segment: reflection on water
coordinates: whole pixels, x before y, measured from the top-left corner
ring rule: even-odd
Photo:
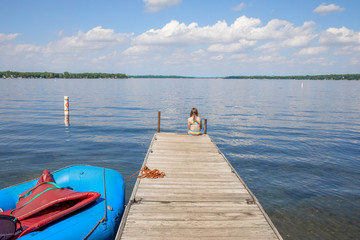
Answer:
[[[82,163],[113,168],[121,172],[125,178],[140,169],[153,134],[157,131],[157,112],[161,110],[161,131],[186,132],[188,115],[192,107],[198,107],[201,118],[208,119],[207,131],[257,197],[285,239],[355,239],[360,233],[359,221],[360,195],[360,163],[359,159],[360,127],[360,81],[311,81],[263,80],[183,79],[144,79],[58,80],[2,79],[0,110],[2,123],[0,127],[0,188],[39,176],[44,168],[54,170],[69,165]],[[71,97],[71,120],[64,118],[63,96]],[[136,178],[126,181],[128,199]]]
[[[65,115],[64,121],[65,125],[66,126],[70,126],[70,116],[69,115]]]

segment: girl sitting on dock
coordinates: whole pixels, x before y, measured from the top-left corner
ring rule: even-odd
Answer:
[[[190,117],[188,119],[188,134],[194,136],[202,135],[201,134],[202,124],[201,119],[202,118],[198,117],[198,111],[196,108],[192,108],[190,113]]]

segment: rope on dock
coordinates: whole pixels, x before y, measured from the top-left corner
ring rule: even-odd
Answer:
[[[163,178],[165,176],[165,172],[161,172],[157,169],[152,170],[150,169],[146,166],[144,166],[144,167],[132,175],[126,178],[125,179],[125,180],[130,178],[134,176],[140,172],[140,176],[139,174],[138,178],[151,178],[149,179]]]

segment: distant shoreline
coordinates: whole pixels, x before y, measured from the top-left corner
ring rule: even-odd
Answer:
[[[224,77],[224,79],[270,79],[279,80],[283,79],[290,80],[360,80],[360,74],[331,74],[327,75],[304,75],[284,76],[232,76]]]
[[[213,79],[255,79],[292,80],[360,80],[360,74],[339,74],[317,75],[305,75],[283,76],[237,76],[215,77],[194,77],[188,76],[166,75],[128,75],[120,73],[72,73],[66,72],[62,73],[44,72],[22,72],[8,71],[0,72],[0,78],[23,78],[50,79],[62,79],[60,78],[69,79],[116,79],[139,78],[175,78],[198,79],[202,79],[206,78]]]

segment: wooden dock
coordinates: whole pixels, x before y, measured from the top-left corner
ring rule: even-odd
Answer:
[[[245,239],[283,239],[255,197],[208,135],[204,135],[195,137],[184,134],[166,133],[156,133],[154,136],[143,164],[152,169],[158,169],[165,172],[166,176],[161,179],[137,179],[134,189],[124,213],[117,235],[116,239]]]

